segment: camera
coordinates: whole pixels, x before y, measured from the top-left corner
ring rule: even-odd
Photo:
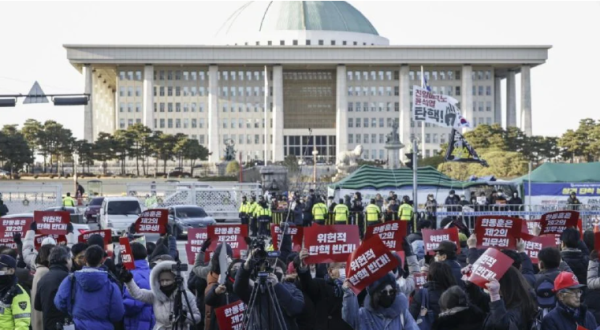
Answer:
[[[185,272],[189,271],[188,270],[188,264],[182,264],[179,260],[177,263],[173,264],[171,270],[178,273]]]
[[[275,263],[280,254],[279,251],[274,251],[266,252],[267,238],[264,236],[259,236],[251,242],[250,247],[250,251],[254,251],[252,258],[255,264],[254,269],[254,273],[258,275],[269,273],[273,272]]]

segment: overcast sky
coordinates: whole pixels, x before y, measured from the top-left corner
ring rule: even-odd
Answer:
[[[393,45],[453,45],[476,44],[552,45],[547,63],[532,70],[533,134],[559,136],[566,130],[576,128],[581,118],[600,119],[600,107],[592,96],[596,95],[600,76],[600,45],[598,35],[600,28],[600,2],[402,2],[350,1],[353,5],[369,19],[381,35],[388,38]],[[45,93],[83,93],[83,76],[69,64],[63,44],[201,44],[209,42],[229,15],[245,2],[171,2],[0,2],[2,43],[0,50],[0,94],[27,93],[37,79]],[[54,119],[71,129],[78,138],[83,138],[83,107],[54,107],[50,105],[19,105],[15,108],[0,108],[0,124],[22,124],[28,117],[40,120]],[[520,76],[517,76],[517,108],[520,100]]]

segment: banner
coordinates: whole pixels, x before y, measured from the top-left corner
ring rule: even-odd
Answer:
[[[165,234],[166,232],[166,227],[168,223],[168,209],[151,209],[143,212],[135,222],[135,227],[136,233]]]
[[[205,260],[209,260],[219,243],[227,243],[233,249],[233,258],[241,258],[241,250],[248,250],[247,244],[244,238],[248,236],[248,229],[247,225],[215,225],[213,226],[209,226],[207,230],[208,236],[212,241],[207,251]]]
[[[421,289],[427,282],[427,273],[426,273],[420,272],[422,273],[417,273],[413,275],[415,283],[416,289],[417,290]]]
[[[423,229],[422,231],[424,247],[426,252],[431,255],[436,255],[434,250],[438,248],[439,244],[443,241],[451,241],[455,243],[457,248],[457,253],[461,252],[460,251],[460,244],[458,228],[456,227],[451,227],[453,228],[435,230]]]
[[[112,241],[112,234],[110,229],[107,229],[103,230],[96,230],[86,231],[80,234],[78,238],[78,242],[81,243],[86,243],[88,238],[92,235],[97,234],[101,236],[103,238],[105,245],[109,245]]]
[[[471,274],[468,279],[468,281],[473,283],[484,289],[488,289],[484,285],[492,280],[499,280],[513,263],[512,259],[501,252],[493,248],[488,248],[475,262],[472,267]]]
[[[129,270],[135,269],[135,265],[129,241],[130,240],[126,237],[121,237],[120,236],[119,241],[121,247],[121,251],[120,253],[122,261],[122,262],[125,268]]]
[[[188,241],[185,245],[186,254],[188,259],[188,264],[193,265],[195,262],[197,255],[200,251],[202,244],[206,241],[208,237],[208,233],[206,228],[190,228],[187,235]]]
[[[24,217],[22,218],[0,218],[0,245],[10,246],[12,248],[16,248],[16,244],[13,238],[15,233],[20,233],[23,240],[27,231],[30,227],[31,223],[33,222],[33,218],[29,217]]]
[[[451,133],[448,147],[447,152],[445,158],[446,161],[467,162],[475,162],[487,167],[488,165],[486,161],[480,158],[476,151],[474,149],[462,135],[454,128]]]
[[[407,235],[407,225],[408,221],[401,221],[396,221],[388,222],[372,226],[367,226],[367,230],[365,236],[365,240],[377,233],[383,242],[389,249],[393,251],[402,249],[402,244],[404,240]]]
[[[34,220],[37,225],[37,234],[54,235],[67,235],[67,224],[70,223],[70,213],[63,211],[34,211]]]
[[[220,330],[221,329],[244,330],[244,325],[243,321],[246,308],[245,304],[240,300],[235,302],[215,309],[215,313]]]
[[[354,225],[332,225],[326,226],[315,225],[304,228],[304,247],[309,250],[309,255],[305,260],[305,264],[312,264],[338,262],[346,262],[349,255],[360,245],[360,241],[358,227]]]
[[[561,234],[566,228],[571,227],[577,227],[579,216],[579,212],[575,211],[556,211],[543,214],[540,220],[541,230],[539,235],[554,234]]]
[[[46,234],[44,235],[36,235],[34,239],[34,245],[36,250],[39,250],[42,245],[43,240],[49,237],[51,237],[55,240],[57,244],[66,244],[67,240],[65,235]]]
[[[540,236],[535,236],[523,233],[522,232],[521,237],[523,241],[525,248],[524,252],[526,253],[534,264],[538,264],[538,255],[541,250],[546,247],[553,247],[557,246],[556,241],[554,235]]]
[[[299,252],[302,248],[303,235],[303,231],[304,227],[300,226],[291,226],[288,228],[288,232],[291,236],[292,242],[292,251]],[[271,232],[272,242],[274,250],[278,251],[281,242],[283,238],[283,233],[282,233],[279,225],[271,225]]]
[[[500,249],[516,249],[517,239],[521,237],[522,226],[521,219],[501,216],[481,216],[476,218],[475,233],[477,237],[477,249],[483,249],[493,247]]]
[[[594,207],[600,204],[600,182],[563,183],[540,183],[523,181],[524,193],[524,204],[528,204],[531,198],[531,204],[540,206],[542,211],[550,211],[568,209],[567,203],[570,193],[575,192],[578,200],[582,203],[580,210],[595,210]],[[598,218],[598,215],[593,218]]]
[[[413,121],[422,121],[443,127],[454,128],[470,127],[470,125],[467,121],[461,114],[460,110],[457,106],[459,101],[451,97],[444,95],[435,94],[422,87],[417,86],[413,86],[413,95],[412,99],[413,103]]]
[[[363,241],[361,245],[349,256],[346,271],[347,277],[351,284],[351,288],[357,295],[366,287],[382,277],[390,271],[398,267],[399,263],[379,237],[378,235],[374,235]]]

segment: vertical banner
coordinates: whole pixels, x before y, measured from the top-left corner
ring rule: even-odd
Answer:
[[[457,253],[461,252],[460,251],[460,243],[458,229],[457,227],[454,227],[446,229],[433,230],[423,229],[422,231],[424,246],[426,253],[432,255],[436,255],[434,250],[438,248],[439,244],[443,241],[451,241],[455,243],[457,247]]]
[[[188,231],[188,241],[185,246],[186,253],[188,260],[188,264],[194,265],[197,255],[200,251],[202,244],[207,240],[208,236],[207,229],[205,228],[189,228]]]
[[[27,231],[30,227],[31,223],[33,222],[33,218],[29,217],[24,217],[22,218],[0,218],[0,245],[8,246],[16,249],[16,244],[13,238],[16,233],[20,233],[23,239],[25,236]]]
[[[541,250],[546,247],[556,247],[556,241],[554,235],[539,236],[535,236],[527,234],[522,233],[521,238],[525,245],[525,252],[529,257],[534,264],[538,264],[538,255]]]
[[[317,226],[305,227],[304,232],[304,247],[309,250],[309,255],[305,260],[306,264],[328,263],[335,262],[346,262],[350,254],[355,251],[360,244],[360,240],[359,236],[358,227],[354,225],[330,225],[328,226]]]
[[[37,234],[54,235],[67,235],[67,226],[70,221],[70,213],[63,211],[34,211],[34,220],[37,225]]]
[[[136,233],[165,234],[166,232],[166,227],[168,223],[168,209],[151,209],[143,212],[135,222],[135,227]]]
[[[570,211],[566,210],[564,211],[559,211],[551,212],[543,214],[540,220],[541,228],[540,235],[553,234],[561,234],[566,228],[578,226],[579,212],[575,211]]]
[[[493,280],[499,280],[513,263],[512,259],[501,252],[493,248],[488,248],[475,262],[472,267],[471,274],[467,280],[477,285],[482,288],[487,289],[484,285]]]
[[[367,239],[349,256],[346,268],[346,273],[352,289],[357,295],[366,287],[397,267],[399,263],[379,237],[378,235],[374,235]]]
[[[300,226],[289,226],[288,232],[291,236],[292,242],[292,251],[298,252],[302,249],[303,233],[304,227]],[[283,238],[283,233],[282,233],[279,225],[271,225],[271,235],[273,244],[273,248],[278,251]]]
[[[502,216],[479,216],[476,220],[475,231],[477,238],[477,249],[483,249],[493,247],[500,249],[515,249],[518,238],[520,238],[522,229],[521,219]]]
[[[244,330],[243,317],[246,309],[246,305],[240,300],[235,302],[215,309],[215,313],[220,330],[221,329]]]
[[[247,225],[216,225],[214,226],[209,226],[207,229],[208,236],[211,240],[211,244],[207,250],[206,257],[207,261],[220,243],[226,243],[233,249],[233,258],[241,258],[241,250],[248,250],[247,244],[244,238],[248,236],[248,229]]]
[[[365,236],[365,240],[366,240],[375,234],[379,235],[384,244],[392,251],[402,249],[402,244],[404,240],[407,235],[407,225],[408,221],[393,221],[380,224],[373,226],[368,226]]]
[[[124,267],[129,270],[135,269],[135,265],[129,241],[130,240],[126,237],[122,237],[118,239],[121,246],[121,257]]]

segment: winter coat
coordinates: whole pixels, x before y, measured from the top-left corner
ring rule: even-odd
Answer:
[[[152,304],[156,323],[153,330],[168,330],[172,329],[172,323],[169,319],[177,292],[176,289],[168,298],[160,289],[159,276],[161,272],[171,269],[175,262],[173,261],[161,261],[152,270],[150,274],[150,290],[139,288],[135,281],[131,281],[126,284],[127,289],[133,298],[145,303]],[[200,322],[201,315],[197,307],[194,295],[186,289],[185,293],[190,304],[189,308],[183,296],[183,310],[187,311],[187,317],[184,324],[193,324],[192,319],[192,315],[195,322]]]
[[[523,320],[521,310],[520,308],[515,308],[507,310],[503,300],[490,302],[490,312],[484,323],[483,330],[506,330],[511,329],[511,324],[519,330],[529,330],[530,323],[528,324],[527,320]],[[531,315],[532,319],[535,315]]]
[[[337,329],[352,329],[342,318],[343,293],[341,285],[337,286],[332,280],[328,280],[317,278],[313,279],[308,268],[305,269],[299,268],[298,273],[303,292],[305,292],[315,304],[315,312],[316,330]]]
[[[306,291],[302,291],[302,286],[298,277],[294,283],[296,286],[302,293],[304,301],[304,305],[301,313],[296,316],[296,322],[299,330],[313,330],[317,327],[316,316],[316,309],[314,303]]]
[[[40,280],[49,272],[49,268],[45,266],[41,265],[36,265],[36,271],[33,279],[30,297],[31,297],[31,304],[34,306],[37,289],[37,285]],[[34,309],[32,309],[31,320],[31,324],[32,330],[43,330],[43,316],[42,312]]]
[[[151,304],[141,302],[132,298],[128,290],[124,289],[123,302],[125,310],[125,314],[124,325],[126,330],[145,330],[150,329],[154,326],[155,322],[153,307]],[[150,289],[150,270],[148,262],[145,260],[135,260],[135,269],[131,271],[134,280],[140,289]]]
[[[38,254],[38,252],[35,247],[35,231],[31,230],[28,230],[23,241],[23,259],[27,265],[30,269],[35,270],[36,265],[35,260]],[[76,243],[75,234],[71,233],[66,234],[67,246],[70,250],[71,246]]]
[[[43,330],[54,330],[57,322],[63,322],[68,316],[68,314],[57,309],[54,303],[54,298],[62,282],[69,274],[69,270],[66,265],[52,264],[49,269],[46,275],[37,282],[35,299],[33,305],[36,311],[43,313]]]
[[[273,288],[278,301],[288,330],[295,330],[297,327],[294,318],[301,313],[304,305],[304,301],[302,293],[294,284],[287,282],[274,284]],[[239,296],[242,301],[247,305],[249,304],[252,291],[249,281],[252,267],[248,271],[243,265],[237,272],[234,284],[234,293]],[[256,306],[255,312],[269,310],[270,303],[266,295],[258,295],[255,302]],[[267,313],[253,316],[253,320],[261,319],[252,323],[247,330],[262,330],[258,324],[268,324],[269,320]],[[280,328],[276,326],[271,330],[276,330]]]
[[[422,233],[420,232],[415,232],[417,233],[412,233],[409,235],[408,235],[406,239],[409,244],[412,244],[414,241],[421,240],[422,242],[423,238]]]
[[[587,278],[587,290],[585,299],[585,303],[588,307],[589,311],[593,314],[595,318],[597,323],[600,323],[600,278],[598,274],[599,264],[598,260],[590,260],[588,269]]]
[[[450,266],[452,274],[454,275],[456,282],[459,287],[463,289],[465,288],[465,284],[462,278],[461,266],[456,259],[447,259],[443,262],[449,266]]]
[[[597,324],[592,313],[590,313],[585,305],[580,305],[580,316],[577,320],[569,313],[561,303],[558,303],[556,307],[545,316],[542,321],[542,330],[577,330],[577,324],[589,330],[597,329]]]
[[[441,296],[445,290],[440,287],[436,282],[430,281],[423,286],[427,289],[429,306],[428,310],[431,310],[436,318],[441,311],[439,300]],[[424,290],[417,290],[410,304],[410,308],[409,309],[412,316],[415,320],[417,320],[421,311],[421,307],[423,299]]]
[[[215,330],[219,329],[216,315],[214,312],[215,309],[235,302],[240,300],[238,296],[233,291],[233,283],[228,279],[229,283],[226,283],[227,290],[226,293],[220,294],[216,294],[216,289],[219,285],[218,280],[219,275],[211,272],[208,277],[208,285],[205,292],[206,315],[205,326],[205,330]]]
[[[578,249],[568,248],[564,248],[561,252],[561,256],[562,260],[568,264],[572,271],[577,277],[579,283],[587,283],[587,275],[589,259],[588,255],[582,253],[582,251]]]
[[[482,328],[486,315],[477,307],[473,305],[469,305],[469,307],[456,307],[439,314],[438,318],[434,322],[432,326],[432,330],[479,330]]]
[[[0,216],[4,216],[8,214],[9,210],[7,206],[3,203],[1,204],[0,205]]]
[[[75,272],[73,276],[69,276],[64,279],[59,288],[55,298],[54,303],[58,309],[71,315],[77,329],[103,329],[110,330],[114,329],[113,323],[121,321],[124,315],[124,310],[122,297],[117,284],[110,282],[107,272],[101,270],[97,268],[85,267],[80,271]],[[74,287],[74,297],[71,297],[72,285],[73,278],[75,280]]]
[[[313,218],[312,209],[315,203],[316,203],[316,199],[315,195],[309,195],[304,205],[303,215],[303,219],[306,221],[314,219]]]
[[[371,305],[371,298],[368,294],[364,301],[364,307],[359,308],[357,296],[349,289],[344,289],[344,293],[342,313],[343,319],[355,330],[419,330],[418,325],[408,310],[408,299],[401,293],[397,294],[393,304],[388,308],[375,307]]]

